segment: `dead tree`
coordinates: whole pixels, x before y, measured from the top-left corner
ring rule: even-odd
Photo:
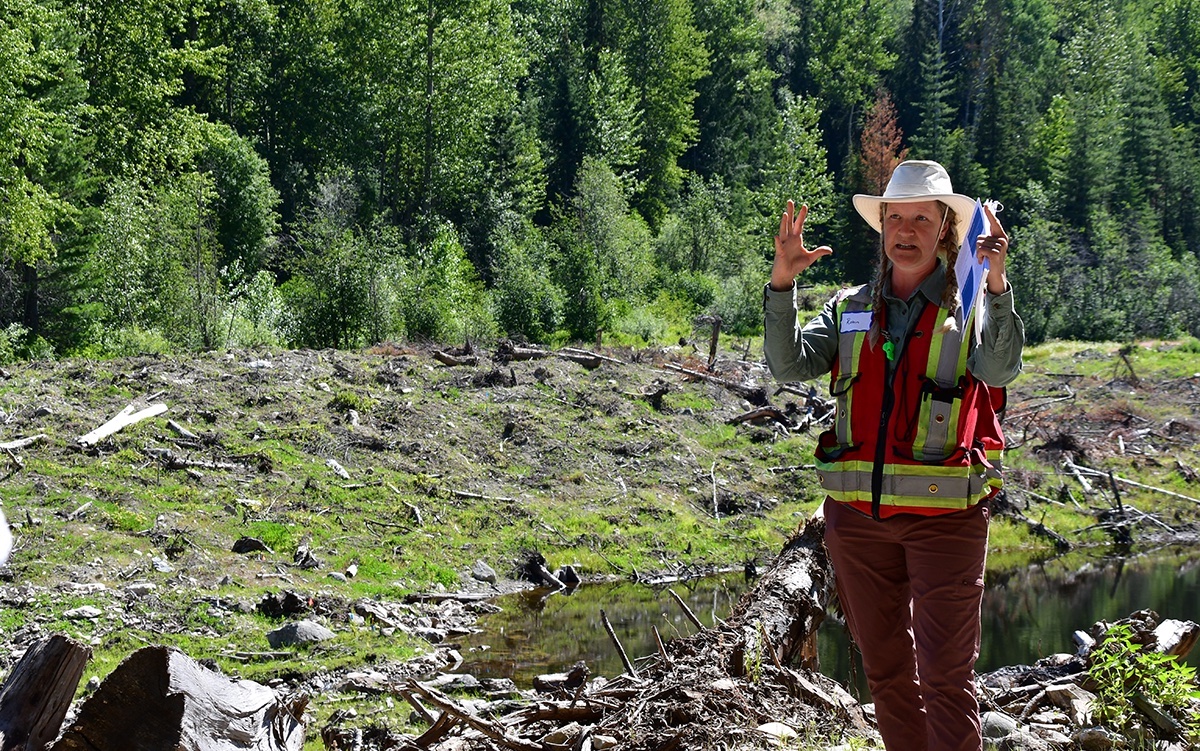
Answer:
[[[298,751],[303,747],[305,731],[303,716],[307,698],[281,699],[274,690],[250,681],[237,681],[202,666],[177,649],[153,645],[137,651],[120,664],[82,706],[77,717],[50,751],[216,751],[233,747],[250,751]]]
[[[91,654],[91,649],[64,636],[56,634],[36,644],[25,652],[0,689],[0,748],[4,751],[40,751],[57,736]]]

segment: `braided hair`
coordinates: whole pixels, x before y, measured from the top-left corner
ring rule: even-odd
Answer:
[[[940,305],[949,311],[940,333],[948,333],[957,327],[956,314],[961,304],[959,297],[955,266],[959,254],[960,244],[957,231],[957,218],[954,209],[939,201],[944,213],[943,224],[947,227],[944,236],[940,238],[937,244],[938,255],[943,259],[946,283]],[[887,204],[883,203],[880,207],[880,239],[876,266],[872,281],[872,309],[876,314],[872,316],[872,323],[868,333],[869,345],[874,348],[882,333],[881,316],[877,314],[886,308],[883,294],[884,282],[890,273],[892,264],[883,247],[883,222],[885,221]]]

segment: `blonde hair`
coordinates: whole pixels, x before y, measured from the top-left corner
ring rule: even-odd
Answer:
[[[937,241],[937,253],[943,260],[946,282],[940,306],[948,309],[948,314],[939,333],[947,333],[957,328],[956,314],[961,304],[959,297],[955,266],[959,254],[960,246],[957,229],[957,217],[954,209],[942,202],[938,201],[944,212],[943,224],[947,227],[944,235]],[[883,223],[885,219],[887,203],[881,203],[880,208],[880,237],[876,268],[872,281],[872,323],[868,333],[869,344],[873,349],[882,333],[880,311],[884,310],[886,306],[883,295],[884,282],[891,270],[891,261],[887,256],[883,243]]]

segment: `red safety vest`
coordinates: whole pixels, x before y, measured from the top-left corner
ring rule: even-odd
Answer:
[[[830,391],[838,407],[833,427],[820,435],[816,452],[818,476],[828,496],[880,519],[899,513],[934,515],[966,509],[997,492],[1002,484],[1000,472],[1004,440],[997,413],[1004,406],[1004,389],[992,388],[975,378],[966,368],[972,319],[954,331],[941,331],[949,311],[934,304],[925,304],[914,331],[899,350],[895,370],[890,378],[882,341],[871,347],[867,336],[872,314],[870,288],[865,286],[843,292],[835,316],[839,333],[838,357],[832,368]]]

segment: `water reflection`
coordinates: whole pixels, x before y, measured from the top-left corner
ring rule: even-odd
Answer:
[[[1134,559],[1114,559],[1078,554],[1029,567],[1004,571],[989,571],[983,606],[983,643],[977,668],[982,673],[1005,665],[1026,664],[1051,653],[1073,651],[1072,633],[1102,619],[1114,620],[1146,607],[1165,617],[1200,621],[1200,549],[1175,547]],[[468,637],[461,646],[466,662],[459,670],[481,677],[509,677],[525,688],[537,674],[564,671],[581,659],[597,675],[617,675],[624,669],[600,621],[600,611],[605,611],[627,654],[634,659],[657,653],[651,626],[656,626],[665,640],[693,633],[695,629],[664,587],[615,583],[584,586],[571,593],[528,592],[497,601],[504,611],[485,617],[479,624],[485,632]],[[740,573],[670,585],[706,626],[727,615],[748,585]],[[822,627],[818,640],[822,671],[865,695],[843,627],[832,619]],[[1200,650],[1194,650],[1188,663],[1200,667]]]

